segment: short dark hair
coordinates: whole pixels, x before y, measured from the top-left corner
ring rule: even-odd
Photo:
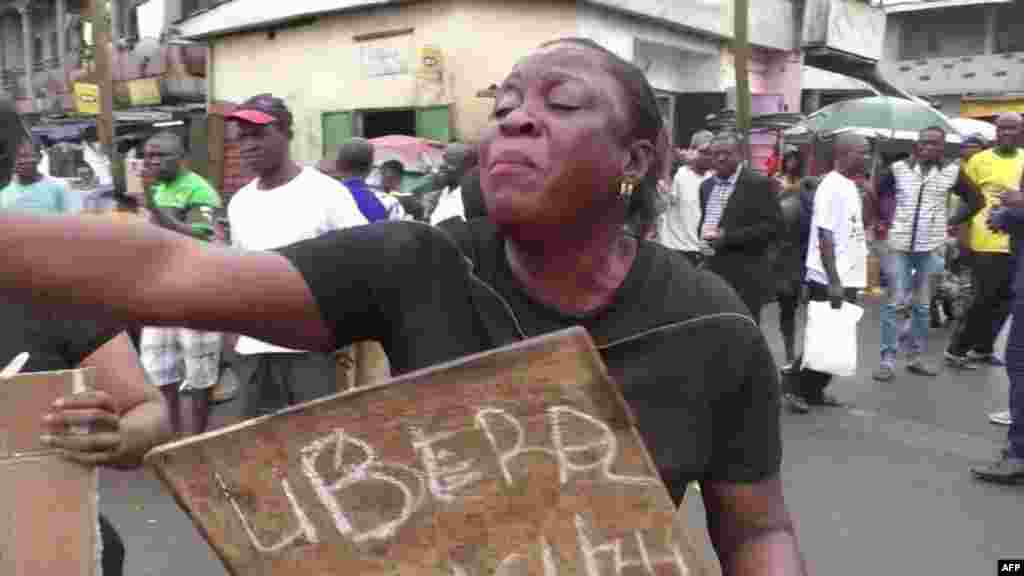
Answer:
[[[404,174],[405,170],[403,165],[400,161],[396,159],[392,159],[384,162],[379,166],[379,170],[382,174],[387,172],[391,172],[400,175]]]
[[[642,70],[633,64],[591,39],[576,37],[565,37],[542,43],[541,49],[562,44],[574,45],[595,52],[603,58],[606,71],[619,83],[625,93],[628,113],[626,132],[625,136],[630,139],[647,140],[656,148],[663,129],[663,120],[654,91]],[[657,213],[657,183],[661,173],[663,159],[656,153],[651,168],[642,180],[638,189],[631,198],[627,218],[632,221],[650,218]]]
[[[925,128],[919,132],[919,137],[926,132],[936,132],[941,134],[944,140],[947,134],[947,130],[940,126],[936,125],[932,125]]]
[[[374,146],[368,139],[358,137],[349,139],[340,146],[337,157],[337,169],[349,173],[364,175],[368,174],[372,169],[374,154]]]
[[[186,152],[183,140],[177,133],[166,130],[157,132],[145,140],[145,143],[156,142],[158,141],[167,143],[179,156],[183,156]]]

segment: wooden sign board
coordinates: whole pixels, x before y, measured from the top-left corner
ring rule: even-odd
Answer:
[[[14,576],[35,576],[46,574],[98,575],[97,473],[95,469],[67,461],[38,442],[43,431],[42,418],[56,398],[89,388],[91,372],[87,370],[22,374],[0,382],[0,485],[0,574]]]
[[[147,459],[235,576],[332,575],[338,574],[482,576],[524,574],[596,576],[629,574],[666,576],[703,575],[680,518],[643,445],[619,391],[609,379],[589,336],[581,329],[571,329],[404,376],[383,384],[355,390],[154,450]]]

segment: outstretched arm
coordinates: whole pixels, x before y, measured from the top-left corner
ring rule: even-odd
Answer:
[[[45,217],[0,212],[0,250],[5,256],[0,266],[0,293],[13,298],[58,307],[71,307],[76,314],[127,324],[169,325],[248,334],[274,343],[299,349],[333,351],[333,337],[321,318],[320,311],[301,274],[283,256],[273,253],[244,253],[204,243],[149,225],[110,221],[94,217]]]

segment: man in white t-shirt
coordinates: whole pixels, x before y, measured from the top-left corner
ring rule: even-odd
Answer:
[[[668,207],[659,220],[658,233],[658,241],[668,248],[680,251],[695,265],[701,261],[703,256],[701,240],[697,229],[701,218],[700,187],[703,182],[712,175],[712,157],[710,153],[711,143],[714,137],[710,131],[701,131],[693,135],[689,152],[692,156],[690,163],[679,168],[674,177],[670,192],[667,196]]]
[[[443,163],[437,177],[438,181],[443,187],[438,197],[436,206],[432,211],[430,217],[430,224],[435,225],[452,218],[459,218],[464,220],[466,216],[460,183],[464,175],[477,164],[477,154],[475,148],[459,143],[452,143],[445,150],[443,157]]]
[[[815,194],[806,266],[806,280],[810,301],[829,301],[834,309],[841,308],[843,301],[856,302],[858,291],[867,286],[867,259],[868,253],[863,219],[862,198],[855,178],[862,175],[867,162],[868,142],[861,136],[847,132],[839,136],[834,145],[836,168],[822,179]],[[804,368],[801,372],[794,393],[808,404],[821,406],[840,404],[824,392],[831,379],[831,375]]]
[[[331,230],[367,224],[352,195],[341,183],[312,168],[303,168],[291,159],[289,147],[293,135],[291,114],[281,99],[265,94],[248,99],[227,118],[238,123],[242,159],[258,177],[235,194],[227,207],[233,245],[246,250],[270,250],[324,234]],[[288,406],[337,392],[335,360],[332,356],[282,348],[241,335],[234,350],[243,358],[239,373],[244,384],[244,417],[253,417],[274,412]]]

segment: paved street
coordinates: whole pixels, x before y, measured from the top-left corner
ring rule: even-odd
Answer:
[[[1019,519],[1024,510],[1024,490],[979,484],[971,480],[968,467],[997,453],[1006,430],[987,423],[986,412],[1006,408],[1006,376],[1001,368],[982,368],[974,372],[946,372],[931,381],[899,370],[897,379],[884,385],[869,378],[878,357],[878,304],[871,304],[861,327],[861,368],[857,378],[837,380],[831,390],[843,400],[854,402],[854,408],[825,410],[804,416],[784,414],[786,497],[796,517],[801,544],[814,573],[835,576],[874,574],[956,575],[993,574],[997,558],[1024,557],[1024,540]],[[128,548],[127,571],[128,576],[219,576],[225,572],[183,513],[148,473],[103,472],[101,507],[120,531]],[[770,342],[781,359],[775,306],[767,308],[764,325]],[[687,508],[691,523],[703,530],[703,512],[698,498],[688,498]],[[931,356],[937,359],[949,333],[937,330],[929,344]],[[217,424],[232,422],[238,402],[218,408]]]

